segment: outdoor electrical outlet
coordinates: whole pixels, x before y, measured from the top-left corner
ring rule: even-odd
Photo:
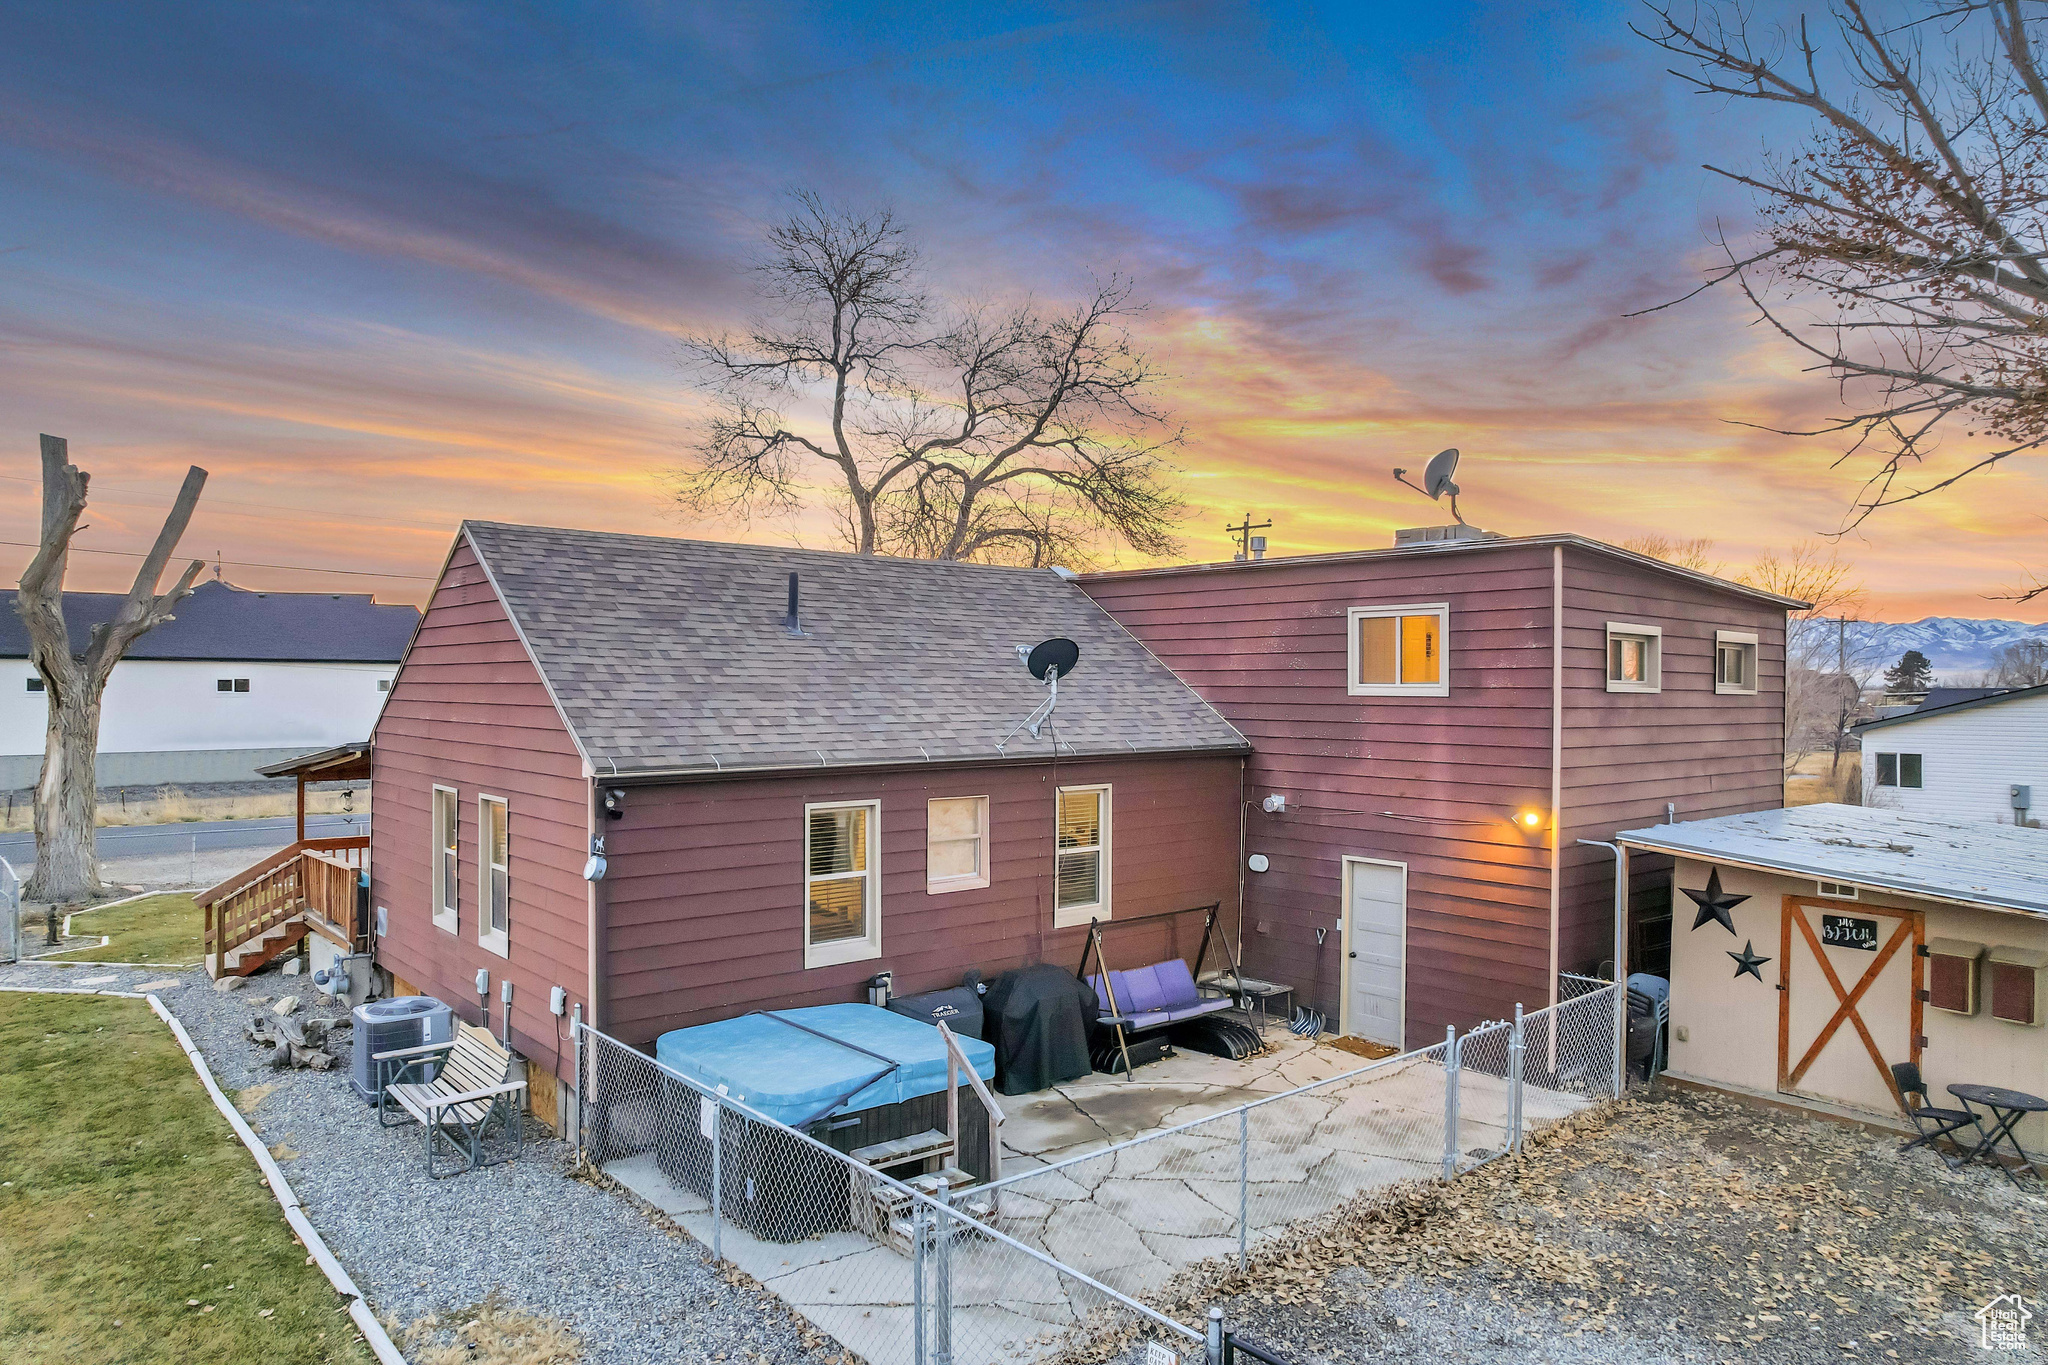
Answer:
[[[559,986],[555,986],[550,989],[549,1011],[553,1016],[560,1017],[566,1012],[566,990]]]

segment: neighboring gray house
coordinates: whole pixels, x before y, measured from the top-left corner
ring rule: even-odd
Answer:
[[[112,672],[102,713],[98,778],[102,786],[257,780],[256,768],[317,749],[367,738],[420,613],[410,605],[379,604],[368,594],[257,592],[216,580],[199,584],[170,620],[140,638]],[[0,592],[0,791],[32,787],[40,769],[48,714],[42,681],[28,661],[28,638],[10,591]],[[113,593],[66,593],[65,610],[74,648],[84,648],[93,627],[110,619],[124,597]]]
[[[1959,689],[1931,692],[1927,702],[1909,712],[1856,726],[1862,747],[1865,804],[1946,819],[2038,823],[2048,802],[2048,685],[2008,690]]]

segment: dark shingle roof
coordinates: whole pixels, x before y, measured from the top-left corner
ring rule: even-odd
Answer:
[[[1054,572],[489,523],[465,523],[464,532],[490,574],[578,742],[599,773],[675,772],[1041,758],[1052,754],[1051,731],[1036,741],[1021,731],[998,752],[997,743],[1044,695],[1014,650],[1057,635],[1080,644],[1081,662],[1062,688],[1055,723],[1061,756],[1203,751],[1244,752],[1249,746],[1235,729],[1076,586]],[[782,626],[789,572],[800,574],[802,636],[792,636]]]
[[[219,581],[205,581],[177,606],[174,617],[139,638],[124,657],[131,659],[278,662],[334,662],[397,663],[420,616],[414,606],[377,604],[370,595],[252,591]],[[125,598],[121,593],[66,592],[64,610],[73,650],[85,649],[93,627],[111,620]],[[0,591],[0,658],[27,658],[28,642],[25,627],[15,609],[16,590]]]

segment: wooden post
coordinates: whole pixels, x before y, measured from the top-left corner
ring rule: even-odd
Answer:
[[[303,771],[296,775],[296,842],[303,843],[306,839],[306,778]]]

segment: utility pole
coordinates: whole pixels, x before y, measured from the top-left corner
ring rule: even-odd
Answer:
[[[1244,523],[1237,525],[1226,525],[1225,530],[1238,540],[1238,549],[1233,562],[1262,559],[1266,549],[1266,537],[1251,534],[1256,531],[1270,529],[1273,524],[1270,520],[1256,524],[1251,523],[1249,513],[1245,513]]]

